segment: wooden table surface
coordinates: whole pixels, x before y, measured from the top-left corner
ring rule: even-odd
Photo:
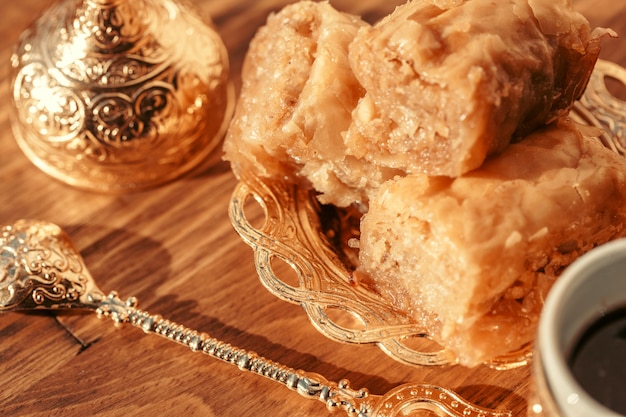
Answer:
[[[334,343],[318,333],[310,324],[303,308],[276,299],[260,286],[254,267],[251,250],[232,229],[226,209],[236,181],[216,150],[206,170],[157,189],[122,195],[103,195],[77,190],[51,179],[32,165],[17,147],[11,132],[9,58],[18,36],[52,2],[48,0],[2,1],[0,17],[0,223],[5,224],[20,218],[34,218],[55,222],[68,231],[103,291],[118,290],[123,297],[138,296],[141,307],[293,367],[322,374],[333,382],[347,377],[355,388],[366,387],[374,394],[380,394],[403,382],[427,382],[448,387],[480,406],[511,409],[516,417],[525,415],[529,376],[529,367],[497,372],[485,367],[470,370],[455,366],[435,368],[406,366],[391,359],[376,347]],[[0,416],[163,416],[281,416],[328,415],[328,411],[321,402],[307,400],[270,380],[248,373],[155,336],[147,336],[129,325],[119,329],[91,314],[40,314],[2,313],[0,321]],[[271,12],[287,4],[287,0],[196,0],[197,6],[212,16],[229,50],[233,76],[238,92],[242,61],[251,37]],[[574,6],[588,17],[593,26],[607,26],[626,34],[626,3],[622,0],[574,0]],[[371,23],[392,10],[396,3],[388,0],[334,0],[330,2],[340,10],[360,14]],[[602,57],[626,66],[626,42],[622,39],[604,41]]]

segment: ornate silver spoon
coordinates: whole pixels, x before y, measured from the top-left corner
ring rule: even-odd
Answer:
[[[290,368],[259,356],[252,352],[232,346],[210,336],[138,309],[136,299],[132,297],[123,302],[115,291],[105,295],[96,285],[79,253],[73,246],[68,236],[59,226],[47,222],[32,220],[20,220],[11,225],[2,226],[0,230],[0,312],[43,309],[54,310],[79,309],[96,312],[99,317],[110,317],[116,325],[128,323],[148,333],[153,333],[188,347],[191,351],[200,352],[237,366],[240,370],[252,372],[280,383],[307,398],[316,399],[326,404],[329,410],[344,410],[349,416],[362,417],[389,417],[429,411],[441,416],[458,417],[493,417],[512,416],[509,411],[490,410],[473,405],[448,389],[428,384],[407,384],[399,386],[382,395],[371,395],[367,389],[356,390],[351,388],[348,381],[330,382],[320,375]]]

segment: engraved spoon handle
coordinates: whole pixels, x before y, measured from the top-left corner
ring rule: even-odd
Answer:
[[[248,371],[270,379],[281,384],[307,398],[316,399],[325,403],[330,410],[343,409],[351,416],[367,417],[372,415],[370,411],[378,396],[369,395],[367,389],[355,390],[350,389],[348,381],[343,380],[339,384],[330,382],[320,375],[290,368],[262,357],[253,352],[238,348],[210,336],[163,318],[159,315],[154,315],[136,308],[138,302],[133,296],[125,301],[121,300],[116,292],[112,292],[106,297],[102,298],[96,311],[99,317],[110,317],[116,325],[128,323],[141,329],[145,332],[155,334],[188,347],[191,351],[204,353],[212,357],[237,366],[241,371]]]
[[[98,305],[96,311],[99,317],[110,317],[116,325],[128,323],[141,329],[145,332],[155,334],[188,347],[191,351],[204,353],[212,357],[237,366],[241,371],[248,371],[275,381],[298,393],[305,398],[314,399],[324,402],[330,411],[343,410],[348,416],[361,417],[388,417],[405,415],[407,409],[418,410],[428,410],[440,416],[457,417],[511,417],[510,411],[490,410],[473,405],[448,389],[426,384],[406,384],[393,389],[383,396],[372,395],[364,388],[357,390],[350,388],[348,380],[342,380],[338,383],[329,381],[319,374],[293,369],[260,356],[253,352],[236,347],[200,332],[163,318],[159,315],[153,315],[137,308],[137,298],[131,297],[125,301],[121,300],[116,292],[111,292],[106,298],[97,293]]]

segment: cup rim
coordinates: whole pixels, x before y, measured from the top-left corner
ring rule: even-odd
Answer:
[[[588,278],[604,268],[622,262],[626,271],[626,238],[621,238],[599,246],[584,254],[569,266],[555,283],[546,298],[539,322],[536,348],[546,385],[557,407],[564,417],[624,417],[597,401],[582,388],[570,371],[565,352],[576,340],[575,336],[563,341],[563,329],[562,322],[568,302],[572,302],[572,296],[589,282]],[[574,324],[575,329],[569,332],[578,336],[594,320],[600,317],[603,309],[610,310],[618,306],[613,302],[587,312]],[[626,298],[622,306],[626,304]]]

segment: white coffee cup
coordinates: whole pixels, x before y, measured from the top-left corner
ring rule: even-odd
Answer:
[[[626,305],[626,239],[619,239],[600,246],[583,255],[566,269],[556,282],[547,297],[541,315],[535,347],[533,374],[534,393],[529,403],[528,416],[563,417],[616,417],[621,415],[601,404],[587,393],[576,380],[568,364],[568,357],[585,330],[594,322],[607,313]]]

